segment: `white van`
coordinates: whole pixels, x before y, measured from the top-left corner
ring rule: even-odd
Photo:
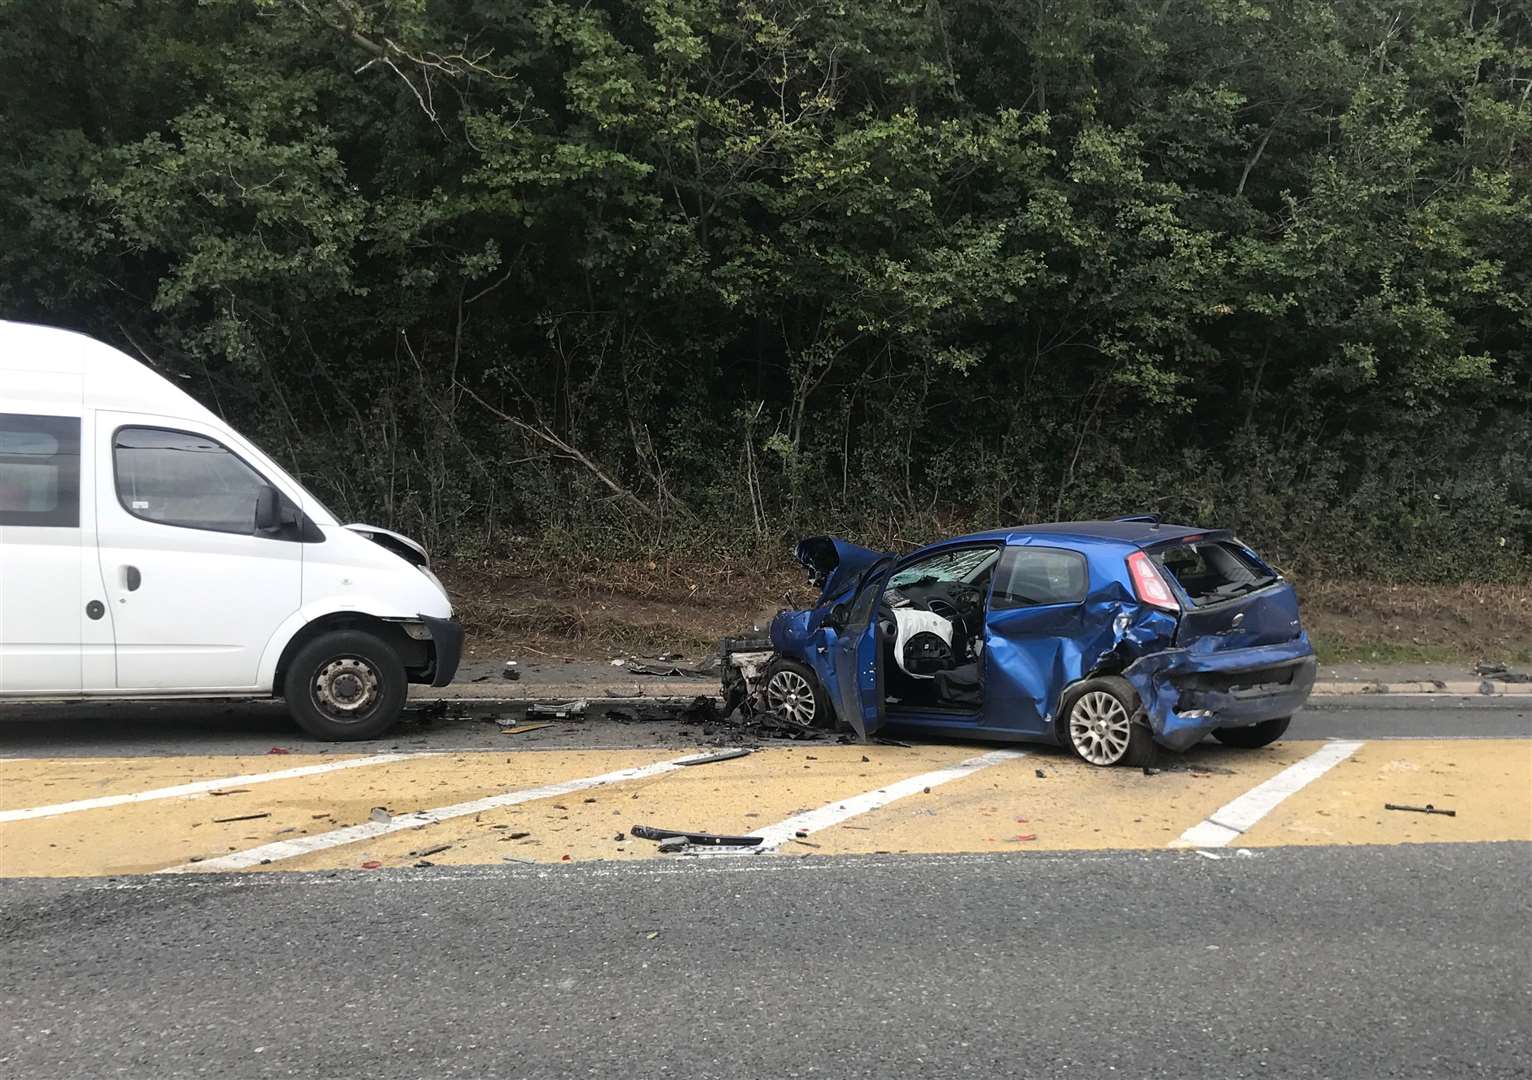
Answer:
[[[442,687],[453,678],[462,652],[462,630],[421,545],[384,529],[344,525],[260,450],[177,387],[136,360],[85,336],[57,329],[0,321],[0,701],[47,698],[209,698],[281,696],[302,728],[326,740],[376,737],[397,719],[410,681]]]

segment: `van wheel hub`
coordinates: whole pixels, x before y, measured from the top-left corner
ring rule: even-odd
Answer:
[[[315,698],[322,710],[336,718],[353,718],[368,711],[378,701],[380,684],[377,673],[369,664],[359,658],[344,658],[331,661],[320,669],[315,684]]]

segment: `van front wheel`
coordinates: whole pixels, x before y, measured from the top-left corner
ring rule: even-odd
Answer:
[[[364,631],[345,630],[326,633],[301,648],[288,666],[282,689],[290,713],[299,726],[317,738],[333,741],[363,740],[379,736],[396,722],[406,699],[406,675],[403,663],[391,645]]]

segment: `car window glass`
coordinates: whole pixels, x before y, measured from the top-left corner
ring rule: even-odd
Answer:
[[[165,429],[132,427],[119,429],[113,443],[117,493],[122,506],[136,517],[162,524],[232,533],[253,534],[257,496],[265,481],[226,447],[206,436]]]
[[[79,418],[0,413],[0,526],[75,527],[79,525],[80,424]]]
[[[974,584],[982,577],[997,557],[994,547],[980,547],[943,552],[905,567],[890,578],[888,586],[891,590],[922,583],[955,582]]]
[[[1022,547],[1009,547],[1002,558],[992,595],[991,607],[1010,608],[1050,604],[1071,603],[1083,600],[1088,590],[1088,573],[1085,559],[1079,553],[1057,549]]]

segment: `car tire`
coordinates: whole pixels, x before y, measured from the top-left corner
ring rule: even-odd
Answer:
[[[1292,717],[1283,717],[1248,726],[1214,729],[1213,734],[1218,741],[1233,747],[1248,749],[1262,748],[1280,739],[1286,733]]]
[[[786,724],[807,728],[830,728],[834,726],[834,714],[827,695],[816,674],[806,664],[780,657],[768,667],[763,696],[767,711]]]
[[[1063,738],[1066,745],[1084,762],[1101,767],[1117,766],[1145,767],[1153,763],[1156,750],[1151,731],[1135,719],[1139,710],[1136,692],[1124,678],[1108,676],[1088,680],[1071,691],[1063,715]]]
[[[407,695],[406,669],[393,647],[373,634],[355,629],[327,632],[302,647],[287,666],[283,682],[283,695],[293,720],[309,734],[329,742],[377,738],[397,721]]]

